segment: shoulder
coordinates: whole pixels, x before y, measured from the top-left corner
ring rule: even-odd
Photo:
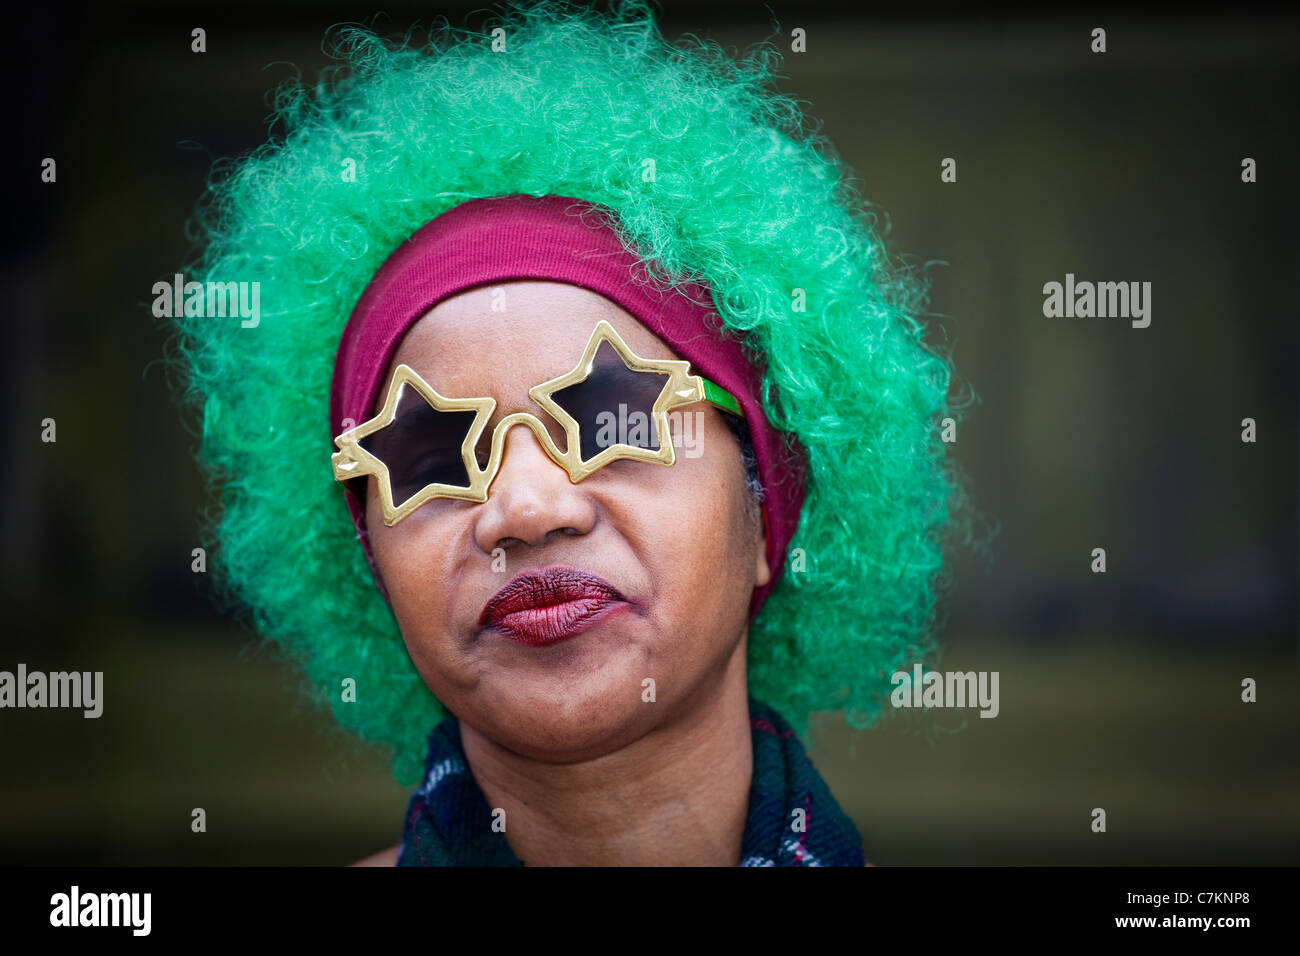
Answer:
[[[395,845],[349,865],[355,867],[392,867],[396,866],[399,846]]]

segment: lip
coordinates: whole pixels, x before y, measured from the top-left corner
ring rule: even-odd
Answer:
[[[493,628],[509,639],[533,647],[546,647],[577,636],[613,610],[629,605],[613,585],[598,576],[571,567],[554,566],[549,568],[519,573],[487,602],[479,618],[479,626]]]

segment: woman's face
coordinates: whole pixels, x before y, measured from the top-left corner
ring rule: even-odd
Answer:
[[[743,655],[751,593],[769,581],[762,522],[748,502],[740,450],[716,407],[703,402],[679,409],[690,420],[692,452],[681,435],[673,467],[618,459],[577,484],[543,450],[529,428],[516,425],[507,434],[501,464],[485,503],[434,498],[391,528],[384,525],[374,478],[368,480],[366,517],[372,549],[410,655],[430,690],[465,723],[514,753],[552,761],[589,759],[620,748],[703,701]],[[634,353],[649,358],[681,358],[637,319],[601,295],[563,282],[520,281],[468,291],[439,303],[405,335],[389,369],[405,362],[445,396],[493,396],[498,403],[481,448],[500,418],[521,410],[551,421],[528,397],[528,388],[573,370],[598,320],[607,319]],[[575,569],[607,581],[619,595],[559,642],[527,642],[529,621],[571,621],[593,606],[581,601],[552,611],[499,609],[498,624],[480,622],[487,604],[518,575],[558,567]],[[646,678],[654,680],[654,702],[644,700]],[[525,589],[525,604],[548,601]],[[566,443],[558,427],[552,433],[562,451]],[[683,422],[673,415],[675,435]]]

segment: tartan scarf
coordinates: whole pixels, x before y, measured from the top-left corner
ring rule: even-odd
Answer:
[[[852,821],[844,814],[810,760],[796,734],[776,711],[750,696],[749,703],[753,757],[753,774],[739,866],[864,866],[862,839]],[[492,829],[492,811],[469,769],[461,743],[458,719],[449,712],[430,734],[425,778],[409,802],[398,857],[398,866],[522,866],[503,834]]]

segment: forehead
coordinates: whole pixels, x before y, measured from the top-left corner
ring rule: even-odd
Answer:
[[[475,288],[442,301],[415,323],[402,340],[388,370],[389,377],[398,364],[408,364],[439,392],[464,396],[491,395],[506,403],[528,402],[527,388],[571,371],[579,360],[597,322],[606,319],[636,354],[649,358],[681,358],[638,319],[602,295],[568,283],[527,280]]]

